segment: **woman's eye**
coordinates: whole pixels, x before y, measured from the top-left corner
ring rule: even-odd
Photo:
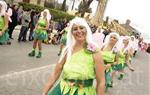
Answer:
[[[77,31],[79,29],[77,28],[73,28],[73,31]]]
[[[116,39],[116,37],[112,37],[112,35],[110,38]]]
[[[84,27],[82,26],[80,26],[80,29],[84,29]]]

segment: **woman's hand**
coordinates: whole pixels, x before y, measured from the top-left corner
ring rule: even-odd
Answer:
[[[48,94],[43,93],[40,95],[46,95]]]
[[[129,70],[134,71],[135,69],[131,66],[129,66]]]
[[[111,66],[111,64],[107,64],[106,66],[105,64],[106,69],[109,69]]]
[[[1,30],[0,32],[0,36],[4,35],[3,34]]]

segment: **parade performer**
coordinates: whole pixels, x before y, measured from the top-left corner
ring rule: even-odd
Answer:
[[[93,35],[93,40],[96,44],[97,43],[98,46],[101,50],[103,43],[104,37],[105,37],[103,33],[102,34],[103,30],[104,29],[97,28],[96,32],[94,33],[93,33],[92,37]]]
[[[0,42],[1,46],[3,44],[10,44],[9,40],[8,27],[8,16],[6,12],[7,8],[7,5],[5,1],[0,1]]]
[[[124,74],[124,69],[127,65],[128,67],[131,71],[134,71],[134,68],[131,66],[130,61],[132,54],[133,54],[132,49],[132,48],[129,43],[130,37],[126,36],[122,39],[122,40],[120,44],[123,44],[122,47],[118,47],[119,55],[118,53],[119,57],[119,60],[118,58],[119,63],[119,65],[118,63],[115,67],[114,65],[114,70],[119,71],[120,72],[120,76],[117,78],[120,80],[123,78]]]
[[[104,67],[103,62],[100,51],[98,51],[96,47],[92,41],[92,34],[90,28],[87,23],[83,18],[76,17],[70,22],[70,26],[69,30],[67,34],[67,42],[66,46],[63,51],[60,57],[60,59],[54,70],[54,71],[50,77],[47,84],[45,86],[42,95],[104,95],[105,80],[104,75]],[[56,86],[52,89],[53,86],[59,77],[63,70],[62,77]],[[95,77],[97,82],[96,89],[93,86],[93,80],[95,79]],[[50,92],[49,90],[50,88],[51,90]]]
[[[50,13],[48,9],[45,9],[45,10],[41,12],[41,16],[38,21],[34,31],[34,37],[33,48],[32,53],[31,51],[28,55],[32,57],[33,55],[34,57],[36,52],[35,51],[37,45],[38,43],[38,49],[39,49],[38,53],[36,57],[39,58],[41,58],[42,54],[41,49],[42,51],[42,41],[46,39],[48,39],[47,31],[49,26],[49,21],[51,17]]]
[[[106,67],[105,72],[105,77],[106,85],[105,83],[106,89],[106,93],[109,87],[112,87],[112,81],[113,83],[111,76],[112,78],[111,73],[112,75],[112,69],[113,65],[117,64],[118,60],[117,48],[116,47],[117,43],[119,39],[119,34],[118,34],[114,32],[111,33],[107,36],[106,37],[104,44],[102,48],[102,54],[105,65],[105,69]]]

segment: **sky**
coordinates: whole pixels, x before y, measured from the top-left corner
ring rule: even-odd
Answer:
[[[149,25],[150,18],[150,14],[148,9],[150,9],[150,5],[149,0],[108,0],[107,6],[105,11],[104,18],[107,16],[108,16],[113,19],[118,19],[121,23],[125,23],[126,20],[129,19],[131,20],[131,26],[132,26],[137,29],[137,30],[143,34],[146,34],[150,36],[150,30],[149,28],[150,24]],[[90,6],[92,9],[92,15],[94,15],[96,11],[97,2],[98,1],[94,0]],[[77,8],[79,3],[79,1],[77,0],[77,2],[75,4],[75,8]],[[67,0],[69,5],[71,6],[72,5],[71,0]],[[58,1],[62,1],[64,0],[60,0]]]
[[[148,13],[150,8],[150,5],[149,0],[109,0],[107,5],[105,13],[105,18],[106,16],[110,16],[110,17],[119,19],[121,22],[125,22],[127,18],[128,19],[132,20],[131,21],[131,26],[132,26],[139,30],[142,34],[145,33],[150,36],[150,28],[149,30],[150,23],[149,25],[150,18],[150,14]]]

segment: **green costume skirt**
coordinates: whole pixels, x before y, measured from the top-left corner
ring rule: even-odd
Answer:
[[[4,35],[0,36],[0,43],[2,43],[2,44],[7,42],[9,40],[9,36],[8,31],[7,29],[3,34]]]
[[[90,79],[90,81],[86,81],[84,84],[85,86],[81,88],[81,87],[78,86],[78,83],[76,86],[76,83],[77,83],[79,82],[77,81],[75,84],[75,85],[72,86],[68,85],[68,82],[63,80],[55,86],[52,90],[48,92],[48,95],[96,95],[96,89],[90,84],[93,83]]]
[[[112,79],[110,73],[112,72],[106,72],[105,70],[105,85],[106,87],[110,87],[112,84]]]
[[[34,35],[34,39],[37,40],[47,40],[48,39],[48,35],[46,31],[39,30],[35,30]]]
[[[63,95],[63,93],[61,93],[60,83],[53,89],[51,90],[53,91],[49,91],[48,95]],[[72,95],[78,95],[77,92],[77,91]],[[69,92],[65,94],[66,95],[71,95],[69,94],[70,92],[69,90]]]
[[[118,64],[112,66],[113,70],[118,71],[122,70],[127,66],[126,63],[120,64],[122,63]]]

